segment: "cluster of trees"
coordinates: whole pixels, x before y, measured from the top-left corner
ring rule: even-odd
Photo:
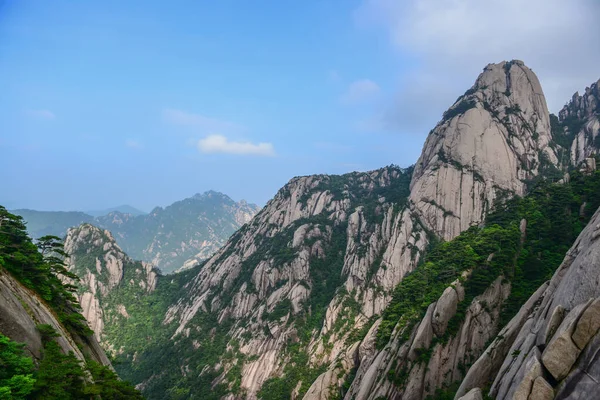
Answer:
[[[37,293],[56,313],[61,323],[70,331],[77,334],[88,336],[92,334],[83,317],[80,313],[81,309],[73,293],[76,291],[76,286],[63,283],[64,277],[77,282],[78,277],[67,270],[64,263],[65,254],[61,239],[55,236],[42,236],[35,244],[27,234],[25,224],[22,217],[9,213],[4,207],[0,206],[0,267],[6,270],[23,285]]]
[[[0,333],[0,391],[0,399],[11,399],[15,400],[28,399],[44,400],[67,399],[91,399],[97,396],[106,399],[143,399],[140,393],[128,383],[121,381],[115,373],[107,367],[89,359],[85,364],[75,357],[74,353],[64,354],[60,346],[52,339],[58,335],[50,325],[39,325],[38,328],[42,334],[44,344],[43,357],[37,369],[31,358],[25,355],[22,344],[16,343]]]
[[[43,344],[42,358],[37,365],[23,352],[24,345],[15,342],[0,332],[0,399],[66,399],[90,399],[100,397],[106,399],[142,399],[141,394],[128,383],[121,381],[111,369],[92,360],[81,361],[73,353],[65,354],[55,339],[58,335],[50,325],[37,325]],[[59,320],[71,335],[84,337],[93,335],[80,312],[81,309],[74,295],[76,287],[70,284],[63,284],[64,280],[78,281],[78,277],[67,270],[64,261],[66,255],[60,238],[53,236],[44,236],[35,243],[28,237],[22,217],[11,214],[5,208],[0,206],[0,268],[9,273],[22,284],[36,293],[43,302],[52,308]]]

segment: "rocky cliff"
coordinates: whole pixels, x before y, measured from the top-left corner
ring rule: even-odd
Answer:
[[[192,320],[203,314],[217,314],[219,321],[234,324],[228,334],[236,344],[236,357],[215,367],[224,371],[221,380],[235,387],[248,398],[254,398],[265,383],[270,387],[293,375],[294,355],[289,355],[289,343],[296,343],[310,362],[313,372],[325,368],[329,377],[344,376],[348,370],[332,373],[343,357],[353,358],[351,343],[365,334],[390,301],[393,289],[418,263],[428,244],[439,237],[449,241],[471,225],[480,223],[496,201],[525,193],[526,185],[544,169],[559,164],[551,143],[549,115],[541,88],[535,75],[519,61],[488,65],[472,87],[445,113],[443,119],[430,134],[414,170],[386,169],[340,177],[314,176],[294,179],[247,225],[235,234],[225,246],[207,262],[186,289],[186,294],[168,310],[164,323],[178,325],[174,337],[190,335],[196,328]],[[304,393],[310,382],[296,378],[295,393]],[[239,381],[228,379],[226,372],[241,368]],[[329,388],[331,382],[324,383],[324,375],[318,379],[321,387]],[[311,393],[317,397],[326,395],[311,387]]]
[[[48,236],[33,242],[27,234],[22,217],[10,213],[0,205],[0,299],[0,396],[4,399],[54,398],[59,399],[84,398],[100,398],[141,399],[141,394],[129,384],[120,380],[113,370],[110,362],[80,313],[80,308],[73,294],[75,287],[65,283],[65,279],[76,280],[76,276],[68,272],[64,263],[65,254],[62,243],[56,237]]]
[[[598,351],[600,347],[600,276],[598,267],[600,263],[600,210],[598,210],[586,228],[581,234],[550,281],[541,286],[521,310],[500,333],[468,372],[455,398],[459,398],[474,388],[484,388],[494,399],[595,399],[598,393],[599,367]]]
[[[524,194],[527,182],[537,176],[544,167],[559,165],[556,155],[550,144],[552,140],[548,109],[541,86],[535,74],[520,61],[515,60],[486,66],[473,87],[457,100],[427,137],[421,156],[417,162],[411,186],[411,199],[421,219],[439,236],[447,240],[454,237],[474,223],[481,222],[497,198]]]
[[[69,229],[65,241],[65,250],[68,255],[67,264],[69,270],[79,276],[80,280],[77,284],[79,288],[76,295],[89,326],[95,332],[95,336],[98,341],[103,341],[104,326],[108,319],[111,324],[117,324],[113,319],[127,318],[127,305],[118,302],[118,296],[114,295],[116,289],[121,290],[128,286],[132,290],[139,291],[141,295],[152,292],[156,286],[159,272],[149,263],[134,261],[122,251],[109,231],[101,229],[89,224],[84,224],[78,227]],[[105,343],[105,347],[109,348],[110,344]]]
[[[81,336],[73,333],[66,329],[56,317],[55,312],[31,290],[25,287],[8,273],[0,268],[0,333],[5,335],[17,342],[24,343],[26,352],[38,363],[43,359],[43,350],[42,333],[36,327],[41,324],[48,324],[59,334],[55,339],[60,346],[64,353],[72,352],[78,360],[84,362],[88,358],[110,367],[110,363],[103,350],[93,336]]]
[[[563,107],[559,114],[559,120],[562,125],[562,128],[572,140],[570,151],[571,162],[576,165],[597,153],[600,146],[600,139],[598,139],[600,132],[600,80],[586,88],[583,95],[575,93],[570,102]]]

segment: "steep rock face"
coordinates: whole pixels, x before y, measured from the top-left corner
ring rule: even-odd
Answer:
[[[240,353],[255,359],[243,366],[240,386],[247,391],[248,398],[253,398],[265,380],[282,372],[285,365],[284,349],[289,340],[298,340],[294,320],[307,314],[326,311],[304,345],[314,363],[328,363],[345,351],[344,338],[354,329],[360,329],[372,315],[379,313],[386,304],[386,297],[406,271],[383,267],[388,262],[394,263],[397,258],[412,256],[393,251],[397,237],[407,230],[400,223],[409,214],[402,212],[402,204],[406,202],[411,170],[402,170],[394,166],[366,173],[353,173],[341,177],[325,175],[295,178],[283,188],[251,222],[233,236],[228,244],[206,263],[188,287],[186,296],[169,309],[165,322],[179,324],[176,334],[187,334],[193,327],[189,322],[199,313],[217,313],[221,321],[228,319],[238,321],[231,334],[240,344]],[[424,247],[426,239],[424,234],[402,241],[402,246],[419,242],[418,247]],[[418,258],[418,251],[413,251],[414,263]]]
[[[360,400],[386,398],[421,399],[434,394],[435,390],[451,383],[461,378],[461,365],[468,364],[483,351],[486,342],[497,333],[500,309],[510,292],[510,285],[502,282],[501,276],[480,296],[475,297],[466,309],[464,318],[454,335],[447,337],[445,325],[438,325],[441,316],[445,321],[451,319],[456,311],[456,305],[448,309],[448,304],[465,300],[461,282],[454,282],[444,293],[437,302],[432,303],[420,323],[410,332],[405,332],[406,328],[397,329],[383,351],[363,354],[357,374],[345,398]],[[440,305],[445,311],[440,315]],[[408,340],[401,339],[408,334]]]
[[[266,379],[285,374],[285,366],[289,359],[284,350],[290,342],[303,343],[312,366],[330,366],[310,393],[315,398],[326,396],[322,391],[335,369],[340,376],[351,372],[343,366],[354,337],[353,332],[365,332],[390,301],[393,288],[418,264],[421,255],[433,236],[450,240],[472,224],[479,223],[497,199],[525,192],[527,181],[537,176],[544,164],[557,165],[557,157],[549,145],[551,138],[549,117],[542,91],[535,75],[519,61],[488,65],[475,84],[444,114],[444,118],[429,135],[408,187],[400,197],[393,194],[398,186],[395,181],[406,175],[406,171],[387,169],[341,177],[315,176],[294,179],[247,225],[207,262],[186,289],[186,294],[167,312],[165,323],[178,325],[175,335],[190,335],[194,330],[193,320],[198,314],[217,313],[220,321],[234,320],[230,334],[239,345],[240,357],[252,360],[243,364],[239,385],[248,398],[254,398]],[[315,312],[313,299],[324,288],[330,294],[317,297],[327,305],[322,324],[314,327],[307,343],[298,338],[297,317]],[[315,272],[324,268],[333,270],[337,284],[323,288],[318,285],[324,278]],[[432,324],[438,332],[444,330],[444,322],[436,319]],[[413,383],[426,372],[415,370]],[[436,375],[430,381],[437,385],[443,380]],[[218,366],[228,370],[235,362]],[[443,314],[451,312],[450,301]],[[385,357],[379,353],[364,357]],[[476,352],[484,344],[477,341]],[[425,393],[416,387],[414,393]],[[335,282],[331,276],[325,282]]]
[[[412,221],[418,221],[428,231],[446,240],[452,239],[471,225],[481,222],[496,200],[525,193],[527,182],[537,176],[546,164],[554,166],[558,165],[558,159],[550,144],[552,138],[546,102],[536,75],[519,60],[487,65],[472,87],[445,113],[442,121],[430,132],[412,177],[410,194],[406,213]],[[445,360],[454,360],[443,367],[444,377],[424,371],[439,370],[439,365],[413,365],[415,350],[410,348],[412,340],[428,352],[429,344],[418,333],[407,342],[397,339],[409,332],[397,332],[383,351],[366,356],[360,363],[359,372],[347,397],[355,394],[359,398],[375,398],[379,395],[390,396],[399,394],[395,385],[382,377],[381,371],[392,369],[391,364],[396,363],[409,371],[402,394],[405,398],[423,398],[443,385],[461,377],[458,366],[469,360],[460,358],[460,351],[467,350],[457,337],[453,339],[452,347],[443,348]],[[458,296],[451,288],[438,302],[431,324],[432,334],[443,332],[456,307]],[[467,320],[463,328],[467,332],[476,332],[490,339],[497,331],[497,315],[489,318],[489,327],[482,333],[477,320]],[[398,259],[387,268],[403,271],[403,275],[415,267],[407,259]],[[477,358],[483,348],[484,340],[471,345],[469,357]],[[403,223],[406,234],[396,238],[401,242],[412,235],[410,224]],[[504,293],[492,303],[501,304],[509,293]],[[407,245],[398,244],[394,250],[404,249]],[[361,378],[361,373],[366,374],[366,379]]]
[[[17,342],[24,343],[26,352],[38,363],[42,358],[43,343],[41,335],[36,326],[40,324],[50,325],[59,334],[55,339],[65,353],[72,352],[80,361],[85,362],[87,357],[104,365],[111,365],[104,352],[94,337],[85,337],[72,334],[66,329],[62,325],[57,319],[54,312],[34,293],[25,287],[6,272],[0,269],[0,332]]]
[[[150,264],[143,262],[136,262],[127,256],[116,243],[111,233],[89,224],[84,224],[76,228],[69,228],[65,242],[65,250],[70,256],[67,260],[68,269],[80,277],[79,288],[77,296],[82,308],[82,314],[86,319],[91,329],[95,331],[95,336],[98,341],[102,341],[106,313],[114,313],[116,309],[120,315],[126,316],[126,305],[115,305],[107,304],[105,300],[114,289],[120,285],[135,286],[145,292],[152,292],[156,286],[159,272]]]
[[[595,398],[600,388],[600,361],[598,357],[600,346],[600,310],[600,240],[600,210],[598,210],[567,254],[563,262],[548,284],[541,287],[527,303],[536,303],[532,310],[526,305],[493,342],[484,355],[470,369],[457,394],[457,398],[472,388],[492,382],[490,395],[497,399],[524,399],[542,393],[548,399],[574,399]],[[503,334],[508,330],[515,332],[508,335]]]
[[[475,222],[480,222],[498,197],[509,195],[524,195],[527,181],[538,175],[542,162],[556,165],[558,161],[555,153],[549,145],[551,141],[549,114],[541,86],[535,74],[520,61],[488,65],[471,88],[445,113],[443,119],[429,135],[424,146],[422,154],[415,166],[410,198],[425,224],[439,236],[447,240],[451,239]]]
[[[559,113],[559,120],[569,136],[574,137],[570,150],[571,161],[574,165],[578,165],[587,158],[598,153],[600,146],[600,141],[597,139],[600,133],[600,80],[584,90],[583,96],[576,92],[570,101]]]

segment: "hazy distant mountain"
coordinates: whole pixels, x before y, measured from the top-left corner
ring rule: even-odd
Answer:
[[[184,266],[190,266],[209,257],[224,244],[231,235],[258,212],[259,207],[244,201],[236,202],[223,193],[209,191],[174,203],[164,208],[156,207],[148,215],[130,206],[120,206],[104,215],[96,216],[81,212],[65,212],[39,211],[23,209],[12,211],[26,220],[29,234],[34,238],[49,234],[64,237],[69,228],[78,226],[83,223],[89,223],[112,232],[119,245],[133,258],[152,263],[166,273],[173,271]],[[139,214],[124,212],[120,210],[133,210]]]
[[[174,203],[164,208],[156,207],[149,214],[138,216],[116,212],[97,218],[94,224],[112,232],[119,244],[126,253],[135,259],[150,262],[166,273],[171,272],[185,265],[190,266],[209,257],[222,246],[233,233],[252,218],[259,210],[258,206],[242,201],[236,202],[226,195],[215,191],[208,191]]]
[[[23,217],[27,223],[27,228],[28,232],[32,238],[38,238],[45,235],[55,235],[61,237],[65,235],[68,228],[79,225],[86,222],[90,223],[94,221],[94,217],[83,212],[75,211],[39,211],[27,209],[18,209],[16,210],[11,210],[12,213]]]
[[[143,211],[142,211],[132,206],[128,205],[122,205],[110,208],[102,210],[96,210],[86,211],[86,213],[94,217],[104,216],[112,212],[119,212],[125,214],[130,214],[134,216],[144,215],[148,213]]]

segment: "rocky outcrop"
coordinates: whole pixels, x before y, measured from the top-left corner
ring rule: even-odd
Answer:
[[[549,115],[543,91],[535,74],[520,61],[514,61],[488,65],[471,88],[445,113],[443,119],[429,135],[424,146],[422,154],[415,166],[410,198],[414,204],[422,221],[439,236],[447,240],[451,239],[474,223],[481,222],[489,209],[497,199],[507,195],[524,195],[526,187],[525,182],[538,175],[542,163],[558,164],[557,156],[550,146],[551,137]]]
[[[151,264],[134,261],[122,251],[109,231],[101,229],[89,224],[84,224],[76,228],[72,228],[68,230],[65,242],[65,251],[70,257],[66,260],[68,269],[79,277],[80,281],[75,283],[82,288],[75,294],[82,308],[82,314],[86,319],[91,329],[95,332],[95,336],[98,341],[102,341],[105,322],[105,314],[118,305],[112,307],[104,301],[119,285],[132,285],[138,288],[143,292],[150,293],[155,289],[158,277],[158,271]],[[125,305],[119,305],[118,314],[126,315]]]
[[[432,327],[440,318],[435,312],[438,306],[448,304],[448,297],[455,298],[448,293],[457,293],[457,302],[462,302],[464,298],[462,284],[457,281],[447,288],[439,300],[430,305],[424,317],[410,335],[408,341],[400,338],[406,334],[405,328],[397,328],[392,338],[383,350],[375,354],[363,354],[354,382],[345,398],[361,400],[382,398],[422,399],[434,393],[436,388],[446,386],[462,377],[461,369],[468,364],[484,350],[486,342],[497,333],[500,309],[510,292],[510,284],[502,284],[503,278],[499,277],[481,296],[476,297],[466,309],[464,318],[454,335],[446,335],[446,326],[441,326],[436,332]],[[456,314],[456,307],[444,308],[443,320],[449,320]]]
[[[600,273],[600,210],[598,210],[567,254],[563,262],[548,284],[541,287],[490,346],[484,355],[470,369],[457,394],[457,399],[473,387],[480,387],[492,381],[490,395],[496,399],[586,399],[596,398],[600,385],[600,360],[598,356],[600,348]],[[504,331],[516,329],[516,334],[504,335]],[[498,343],[502,343],[502,351],[496,351]],[[502,359],[502,365],[498,366],[497,360]],[[487,356],[491,352],[497,356]],[[536,307],[530,309],[532,302]]]
[[[559,113],[559,119],[569,137],[574,137],[570,150],[571,161],[574,165],[578,165],[586,159],[597,154],[600,147],[600,139],[598,139],[600,132],[600,80],[586,88],[583,94],[575,93],[570,101]]]
[[[53,311],[32,291],[26,288],[9,274],[0,268],[0,332],[14,341],[25,344],[25,351],[33,358],[36,363],[42,359],[43,344],[41,335],[36,326],[40,324],[50,325],[59,334],[55,339],[65,353],[72,352],[80,361],[85,362],[87,357],[104,365],[111,365],[104,352],[94,337],[87,337],[71,334],[57,319]]]

